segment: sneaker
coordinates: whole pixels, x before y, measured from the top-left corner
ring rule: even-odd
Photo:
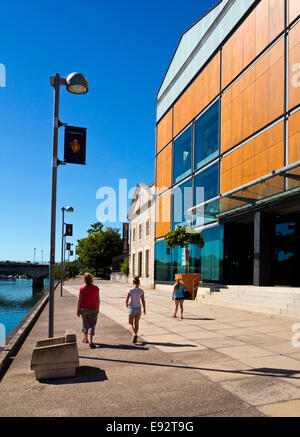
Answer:
[[[96,348],[96,345],[94,343],[90,343],[89,346],[89,347],[93,349],[94,348]]]
[[[137,342],[137,335],[134,335],[133,338],[132,342],[133,340],[133,343],[135,343]]]
[[[88,343],[88,340],[85,338],[83,338],[82,342],[84,343]]]

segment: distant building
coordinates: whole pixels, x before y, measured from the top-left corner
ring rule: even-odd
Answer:
[[[130,234],[129,281],[131,282],[134,275],[139,275],[142,287],[150,288],[154,288],[154,243],[155,221],[155,188],[153,184],[149,186],[143,183],[138,183],[128,213],[128,219],[130,223]]]

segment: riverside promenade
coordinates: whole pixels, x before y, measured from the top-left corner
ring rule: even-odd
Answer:
[[[83,278],[76,278],[65,283],[63,298],[57,289],[55,293],[55,315],[54,336],[64,335],[66,329],[74,329],[77,334],[79,357],[79,366],[76,377],[37,381],[30,367],[32,351],[38,339],[48,338],[48,304],[45,308],[0,382],[0,417],[89,417],[219,417],[300,416],[300,349],[292,346],[292,325],[300,321],[255,313],[192,301],[184,301],[184,320],[171,318],[173,305],[171,293],[145,290],[147,315],[142,316],[139,339],[136,345],[132,344],[128,328],[125,301],[128,285],[95,280],[100,287],[101,307],[95,336],[96,350],[82,343],[81,320],[76,315],[77,296]]]

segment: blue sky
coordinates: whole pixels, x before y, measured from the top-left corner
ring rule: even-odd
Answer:
[[[70,94],[62,86],[60,102],[60,120],[70,125],[87,127],[87,166],[67,165],[58,168],[56,260],[60,259],[61,207],[70,205],[74,206],[74,213],[66,214],[66,222],[73,223],[75,236],[67,241],[75,243],[77,239],[85,237],[90,224],[97,222],[96,209],[101,201],[95,198],[97,190],[105,185],[117,189],[119,178],[128,179],[128,188],[134,187],[139,182],[151,183],[154,178],[155,102],[157,92],[182,33],[215,4],[215,0],[198,1],[194,0],[108,1],[96,0],[62,2],[54,0],[50,3],[30,0],[2,2],[0,21],[0,62],[6,66],[6,88],[0,88],[0,176],[0,259],[33,260],[34,248],[39,262],[43,249],[45,261],[49,259],[53,104],[53,90],[50,86],[50,76],[59,73],[65,78],[69,72],[80,71],[88,78],[90,90],[86,95],[78,96]],[[59,157],[63,160],[63,127],[59,135]],[[109,223],[110,226],[119,227],[120,223]]]

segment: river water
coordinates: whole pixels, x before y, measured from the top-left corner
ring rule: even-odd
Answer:
[[[1,278],[0,281],[0,345],[13,329],[17,326],[44,294],[46,290],[33,290],[32,285],[32,280],[23,278],[5,279]],[[45,288],[49,284],[46,278],[44,281]]]

